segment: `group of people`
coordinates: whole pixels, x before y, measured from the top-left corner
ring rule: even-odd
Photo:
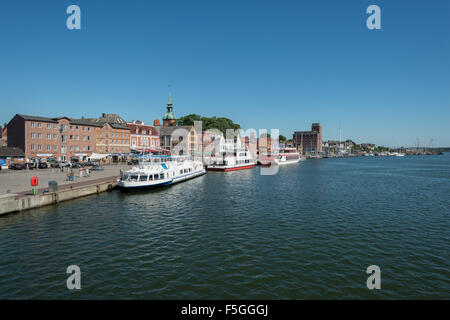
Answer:
[[[79,167],[79,176],[80,178],[85,177],[90,177],[90,169],[88,168]],[[68,181],[73,181],[74,179],[74,171],[72,167],[72,165],[69,165],[71,166],[67,168],[67,177]],[[63,170],[63,168],[60,169]]]

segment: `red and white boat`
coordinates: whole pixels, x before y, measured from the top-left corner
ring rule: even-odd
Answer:
[[[219,157],[215,157],[214,161],[206,167],[206,170],[211,171],[233,171],[237,170],[250,169],[255,166],[255,161],[253,157],[251,157],[249,151],[245,150],[241,150],[236,152],[237,153],[231,155],[227,155],[226,153]]]
[[[211,171],[232,171],[239,170],[255,168],[256,160],[249,151],[243,144],[239,138],[231,139],[226,139],[222,136],[219,136],[215,141],[215,154],[210,158],[206,167],[206,170]]]
[[[305,158],[300,156],[300,154],[295,147],[286,147],[280,149],[278,158],[274,161],[280,165],[284,164],[297,163],[301,161],[305,160]]]
[[[279,165],[295,163],[306,160],[306,158],[301,156],[297,149],[293,147],[287,147],[283,148],[279,148],[279,155],[262,154],[259,158],[259,162],[262,166]]]

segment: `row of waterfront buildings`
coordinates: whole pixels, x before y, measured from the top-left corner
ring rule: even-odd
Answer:
[[[182,138],[177,141],[171,141],[172,132],[178,128],[183,128],[187,135],[187,139],[193,140],[198,139],[193,126],[177,127],[169,91],[169,100],[167,106],[167,111],[163,118],[163,124],[157,119],[150,125],[140,121],[126,121],[117,114],[103,114],[97,118],[72,118],[64,116],[56,117],[47,117],[16,114],[1,130],[0,165],[6,165],[14,161],[31,161],[35,159],[43,159],[54,158],[60,161],[70,161],[74,159],[83,160],[94,157],[100,159],[106,155],[117,158],[126,156],[135,153],[148,153],[163,154],[168,153]],[[186,143],[186,150],[182,150],[180,153],[190,154],[192,144]]]
[[[133,154],[168,154],[175,153],[179,155],[196,155],[204,153],[205,145],[211,145],[217,137],[217,132],[212,132],[207,130],[202,132],[194,126],[177,126],[169,90],[169,98],[162,125],[158,119],[154,120],[152,125],[147,124],[142,121],[126,121],[117,114],[109,114],[103,113],[99,118],[71,118],[66,116],[54,117],[47,117],[16,114],[2,130],[1,128],[0,165],[5,165],[17,161],[23,161],[27,162],[37,160],[44,161],[49,158],[53,158],[59,161],[66,161],[109,158],[123,159]],[[292,144],[305,154],[311,153],[322,153],[322,126],[318,123],[314,123],[310,131],[294,131]],[[270,138],[263,138],[257,137],[254,144],[248,142],[252,137],[240,137],[239,142],[247,145],[248,149],[256,156],[260,152],[270,152],[274,141]]]

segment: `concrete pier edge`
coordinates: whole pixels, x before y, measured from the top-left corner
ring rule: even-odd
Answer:
[[[54,204],[65,201],[79,198],[90,195],[112,190],[117,184],[116,180],[111,179],[110,181],[106,181],[80,186],[75,186],[71,188],[61,190],[56,192],[18,197],[18,194],[10,194],[0,195],[0,216],[3,215]]]

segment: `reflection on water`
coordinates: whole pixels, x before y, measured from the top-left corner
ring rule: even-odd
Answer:
[[[450,298],[449,256],[450,155],[395,158],[352,158],[313,160],[294,165],[284,165],[276,176],[261,176],[259,169],[223,173],[213,172],[193,180],[155,191],[135,193],[106,193],[0,218],[0,298],[141,298],[152,299],[175,298],[256,298],[276,299],[333,298]],[[71,292],[65,287],[67,265],[78,264],[82,272],[82,291]],[[381,266],[382,291],[369,291],[366,287],[366,267],[373,264]]]

